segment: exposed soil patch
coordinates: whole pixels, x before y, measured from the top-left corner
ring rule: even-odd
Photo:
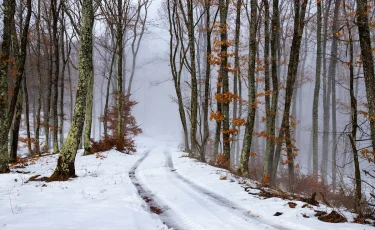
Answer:
[[[337,223],[342,223],[347,222],[347,219],[340,214],[335,211],[332,211],[330,214],[326,215],[322,215],[318,217],[318,219],[324,222]]]

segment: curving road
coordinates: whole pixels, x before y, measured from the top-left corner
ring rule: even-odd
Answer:
[[[152,212],[157,213],[164,223],[169,227],[175,229],[221,229],[233,229],[237,230],[246,229],[286,229],[281,226],[275,226],[268,223],[261,222],[249,214],[245,209],[238,206],[226,198],[211,192],[180,175],[173,167],[173,163],[168,150],[160,147],[146,152],[133,167],[129,174],[140,195],[146,202]]]

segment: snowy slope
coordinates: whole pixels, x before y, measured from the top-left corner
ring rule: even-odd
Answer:
[[[38,163],[22,170],[30,172],[30,174],[22,174],[12,173],[8,175],[0,175],[0,229],[19,230],[41,230],[46,229],[50,230],[87,229],[93,230],[112,229],[127,229],[131,230],[148,229],[167,229],[155,214],[148,212],[146,203],[138,195],[128,176],[128,172],[139,156],[131,156],[113,151],[102,154],[107,156],[103,161],[92,156],[83,157],[79,155],[76,161],[76,167],[78,178],[68,182],[55,182],[51,183],[37,182],[31,182],[23,184],[30,176],[39,174],[47,176],[53,172],[56,162],[57,156],[42,157]]]
[[[184,153],[178,152],[176,142],[165,137],[151,138],[141,136],[138,140],[138,153],[134,155],[127,155],[114,151],[103,153],[106,158],[100,160],[94,156],[83,157],[79,153],[76,162],[77,178],[67,182],[31,182],[25,183],[30,176],[35,175],[47,176],[51,174],[56,164],[56,156],[41,157],[36,163],[21,170],[29,174],[14,173],[0,176],[0,229],[18,230],[23,229],[141,229],[147,230],[158,229],[231,229],[235,230],[248,229],[335,229],[346,230],[375,229],[371,226],[348,223],[334,224],[321,222],[315,217],[312,209],[301,207],[303,203],[298,201],[295,209],[289,208],[286,201],[277,198],[265,199],[247,193],[227,171],[206,165],[185,157],[181,157]],[[150,211],[152,204],[161,210],[160,216]],[[352,218],[350,213],[342,211],[350,221]],[[282,216],[273,216],[277,212],[283,212]],[[227,180],[219,180],[223,175],[227,176]],[[325,211],[331,211],[327,208],[320,207]],[[302,214],[311,217],[305,219]]]

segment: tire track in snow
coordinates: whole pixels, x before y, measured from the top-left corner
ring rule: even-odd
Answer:
[[[241,214],[246,217],[258,222],[272,227],[281,230],[289,230],[289,228],[285,228],[285,227],[280,225],[263,220],[258,220],[260,219],[255,216],[250,214],[250,212],[244,208],[239,206],[230,200],[222,196],[210,191],[203,187],[190,180],[178,173],[174,167],[172,159],[170,154],[169,151],[165,151],[166,163],[166,167],[168,167],[172,170],[170,170],[175,176],[197,192],[203,195],[216,204],[226,208],[231,212],[237,212]]]
[[[135,174],[136,171],[139,166],[148,156],[151,150],[147,150],[143,155],[133,166],[130,170],[129,172],[129,176],[133,184],[136,188],[140,196],[145,202],[148,206],[150,212],[157,214],[164,224],[165,225],[170,229],[178,230],[177,226],[168,222],[167,220],[169,219],[164,212],[164,211],[161,205],[157,204],[153,198],[152,199],[153,195],[144,188],[140,183],[138,179]]]

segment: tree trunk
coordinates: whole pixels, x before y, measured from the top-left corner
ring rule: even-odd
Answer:
[[[72,121],[73,117],[73,106],[74,102],[73,95],[73,88],[71,74],[70,63],[68,66],[68,78],[69,82],[70,94],[69,93],[70,97],[70,121]]]
[[[64,143],[64,103],[65,83],[65,72],[66,66],[68,62],[70,54],[70,45],[68,45],[69,49],[66,58],[65,55],[65,43],[64,38],[65,29],[65,24],[64,20],[62,24],[61,35],[61,41],[60,39],[61,45],[61,55],[63,59],[63,64],[61,73],[60,84],[60,128],[59,132],[60,136],[60,148],[62,148]],[[62,12],[62,18],[64,18],[64,12]],[[66,42],[68,42],[67,39]]]
[[[113,73],[113,69],[115,61],[117,46],[117,44],[116,43],[112,56],[111,63],[110,67],[109,74],[106,91],[106,95],[105,102],[103,119],[104,137],[107,138],[108,136],[108,123],[107,125],[108,117],[109,100],[110,94],[110,87]]]
[[[123,132],[123,120],[121,119],[121,115],[123,112],[123,89],[123,24],[122,20],[123,14],[122,7],[122,0],[118,0],[118,6],[117,4],[118,9],[117,30],[117,36],[118,58],[118,86],[117,97],[118,115],[118,119],[117,136],[119,139],[122,138]]]
[[[193,10],[194,10],[193,0],[187,0],[187,21],[186,26],[187,24],[188,37],[190,56],[191,78],[191,114],[190,121],[191,125],[190,129],[191,149],[191,155],[195,157],[197,148],[196,146],[197,142],[196,138],[197,126],[197,122],[198,100],[198,95],[196,65],[195,42],[194,18],[194,14]]]
[[[37,36],[37,65],[38,85],[38,102],[36,115],[36,119],[35,140],[35,148],[36,154],[40,155],[40,130],[41,118],[42,98],[42,87],[41,64],[41,41],[40,30],[41,4],[40,5],[41,0],[38,0],[38,11],[36,24]]]
[[[19,136],[19,132],[22,114],[23,100],[23,91],[21,90],[18,95],[17,103],[15,113],[13,125],[11,129],[11,133],[10,150],[10,161],[12,162],[16,162],[17,158]]]
[[[264,51],[264,65],[265,87],[265,96],[266,118],[266,132],[267,136],[266,143],[266,150],[264,155],[263,166],[263,184],[268,185],[270,177],[269,167],[270,154],[271,146],[274,144],[272,140],[274,138],[271,136],[272,130],[272,117],[271,113],[275,113],[271,109],[270,100],[271,100],[270,96],[271,96],[270,84],[269,61],[269,46],[270,40],[269,25],[270,15],[269,8],[270,8],[268,0],[262,0],[265,8],[264,18],[265,16],[264,27],[264,34],[265,38]]]
[[[230,146],[231,142],[230,137],[230,132],[229,134],[230,128],[229,123],[230,115],[229,110],[230,106],[230,102],[224,99],[229,93],[229,86],[228,69],[227,64],[228,66],[228,51],[227,18],[227,14],[229,2],[226,0],[219,0],[220,16],[220,37],[221,45],[220,49],[221,53],[220,76],[222,80],[222,93],[224,101],[221,101],[222,105],[223,123],[222,131],[223,141],[223,153],[226,159],[230,162]]]
[[[24,97],[25,105],[25,120],[26,124],[27,142],[28,154],[30,155],[32,154],[31,137],[30,128],[29,105],[29,99],[27,85],[27,81],[26,77],[24,77],[23,82]],[[21,99],[21,104],[22,104],[22,100]],[[22,109],[22,105],[21,106]],[[21,112],[22,114],[22,111]]]
[[[279,33],[280,25],[279,20],[280,22],[279,9],[279,0],[273,0],[273,11],[271,29],[272,27],[271,42],[271,49],[272,69],[271,67],[272,75],[272,84],[273,90],[271,111],[273,111],[269,114],[271,122],[270,127],[269,134],[272,139],[271,145],[266,148],[266,152],[265,154],[269,156],[268,163],[268,170],[271,181],[271,185],[272,183],[274,153],[276,142],[275,143],[276,135],[276,118],[278,108],[277,107],[278,102],[279,88],[278,73],[280,69],[279,63],[278,56],[281,56],[277,54],[279,49],[280,37]]]
[[[58,95],[59,97],[58,92],[59,68],[59,62],[60,64],[59,55],[59,48],[58,27],[59,11],[58,0],[53,0],[51,1],[52,7],[53,22],[52,26],[53,46],[53,60],[54,66],[53,71],[54,69],[53,78],[53,87],[54,85],[53,91],[54,93],[52,99],[53,121],[53,153],[55,154],[59,152],[58,137]]]
[[[347,18],[347,27],[349,35],[350,55],[350,90],[351,112],[351,121],[352,125],[351,129],[351,133],[349,136],[350,143],[352,148],[353,156],[354,160],[353,161],[355,169],[355,186],[356,190],[355,195],[355,211],[361,215],[361,204],[360,204],[362,197],[361,180],[361,176],[359,164],[359,160],[358,151],[356,145],[357,130],[358,122],[357,100],[355,95],[354,88],[354,52],[351,28],[349,24],[349,20]]]
[[[312,133],[313,165],[313,175],[317,181],[318,178],[318,165],[319,163],[318,158],[319,154],[318,145],[319,120],[318,122],[319,114],[319,104],[320,86],[320,82],[322,59],[322,6],[322,2],[318,0],[317,5],[317,48],[316,55],[317,53],[316,62],[316,76],[314,92],[313,108],[313,112],[312,117],[313,117],[312,126]]]
[[[374,61],[372,51],[370,29],[369,31],[368,7],[367,0],[357,0],[357,23],[359,35],[361,51],[362,58],[365,83],[368,106],[369,117],[370,123],[371,139],[373,151],[375,151],[375,89],[375,78]],[[375,154],[374,156],[374,162],[375,160]]]
[[[93,154],[91,147],[91,132],[93,116],[93,99],[94,81],[94,77],[93,75],[89,75],[87,81],[88,87],[87,96],[86,101],[87,99],[86,105],[85,120],[86,120],[85,124],[84,139],[84,155],[89,155]]]
[[[255,99],[256,101],[255,74],[256,52],[257,48],[256,45],[257,39],[256,41],[257,27],[257,0],[251,0],[251,15],[249,41],[249,45],[250,51],[249,49],[248,78],[249,85],[248,94],[249,95],[247,121],[242,149],[239,172],[243,175],[248,177],[249,173],[249,169],[248,165],[251,147],[252,141],[252,137],[253,133],[256,110]]]
[[[53,64],[53,59],[52,61],[53,54],[52,49],[52,45],[50,45],[49,50],[49,58],[48,77],[48,89],[46,101],[46,110],[44,116],[44,121],[45,137],[45,141],[44,152],[49,152],[50,148],[50,119],[51,107],[51,103],[53,80],[52,82],[53,74],[52,70]],[[52,40],[52,37],[50,33],[50,40]]]
[[[289,119],[290,115],[290,110],[297,73],[299,60],[301,41],[305,23],[305,16],[307,4],[307,0],[303,0],[302,5],[299,0],[294,1],[294,28],[292,44],[290,54],[290,58],[288,66],[288,73],[287,75],[285,103],[283,116],[282,123],[280,129],[279,135],[279,139],[282,140],[285,133],[285,140],[287,151],[287,159],[289,175],[289,190],[293,193],[295,188],[294,173],[294,161],[295,155],[294,151],[295,147],[292,143],[290,137],[290,123]],[[275,157],[273,164],[273,172],[271,181],[274,183],[276,178],[278,165],[279,165],[282,143],[284,141],[279,141],[276,148]]]
[[[234,68],[235,68],[234,72],[233,83],[233,90],[234,96],[238,95],[238,86],[240,78],[240,59],[239,54],[240,42],[241,22],[241,18],[242,0],[237,0],[236,7],[236,17],[235,38],[234,44],[235,46],[235,51],[234,55],[235,59]],[[237,136],[233,135],[233,143],[231,149],[231,155],[233,155],[231,159],[231,168],[233,169],[236,165],[236,155],[238,149],[237,146],[239,141],[237,137],[241,134],[239,134],[241,127],[238,127],[238,132]],[[238,111],[238,103],[241,103],[241,97],[239,101],[236,97],[235,97],[233,103],[233,118],[239,118],[242,116],[241,115]],[[235,124],[233,124],[233,129],[236,129]]]
[[[200,159],[202,162],[206,162],[206,157],[205,159],[207,143],[210,134],[209,131],[209,122],[208,124],[209,105],[210,85],[211,69],[210,56],[212,51],[211,40],[211,33],[210,12],[211,5],[210,0],[206,0],[205,2],[206,18],[206,53],[205,57],[206,61],[205,66],[206,67],[205,72],[204,98],[203,107],[204,131],[202,145],[200,151]]]
[[[321,168],[322,182],[325,183],[327,182],[328,159],[329,151],[329,142],[330,120],[330,105],[331,81],[328,81],[328,87],[327,84],[327,70],[326,66],[327,62],[326,52],[327,48],[328,28],[329,22],[328,23],[329,14],[331,6],[331,0],[329,0],[325,8],[324,19],[323,28],[324,26],[323,39],[322,37],[323,43],[323,100],[323,134],[322,155]]]
[[[336,125],[337,127],[336,120],[336,75],[338,48],[338,38],[336,34],[339,32],[338,24],[338,20],[341,0],[336,0],[335,2],[334,15],[332,31],[332,39],[331,54],[329,70],[328,74],[331,80],[332,92],[332,131],[333,135],[332,140],[332,186],[334,191],[336,188],[336,183],[337,173],[336,169],[337,165],[337,158],[336,154],[337,146],[337,138],[336,134],[337,130]]]
[[[0,57],[0,114],[5,115],[0,121],[0,173],[9,173],[9,163],[8,142],[9,138],[8,133],[8,127],[11,122],[9,117],[8,104],[8,69],[10,52],[11,46],[11,23],[14,19],[15,5],[15,0],[3,0],[3,28],[1,48],[2,54]]]
[[[71,126],[66,141],[58,159],[57,167],[49,179],[50,181],[59,180],[66,180],[72,177],[75,177],[75,168],[74,164],[76,155],[81,139],[85,117],[86,103],[87,91],[89,88],[88,80],[93,77],[93,61],[92,56],[93,50],[92,37],[92,33],[94,18],[93,5],[92,0],[82,0],[82,18],[80,36],[79,61],[78,86],[74,114]]]

